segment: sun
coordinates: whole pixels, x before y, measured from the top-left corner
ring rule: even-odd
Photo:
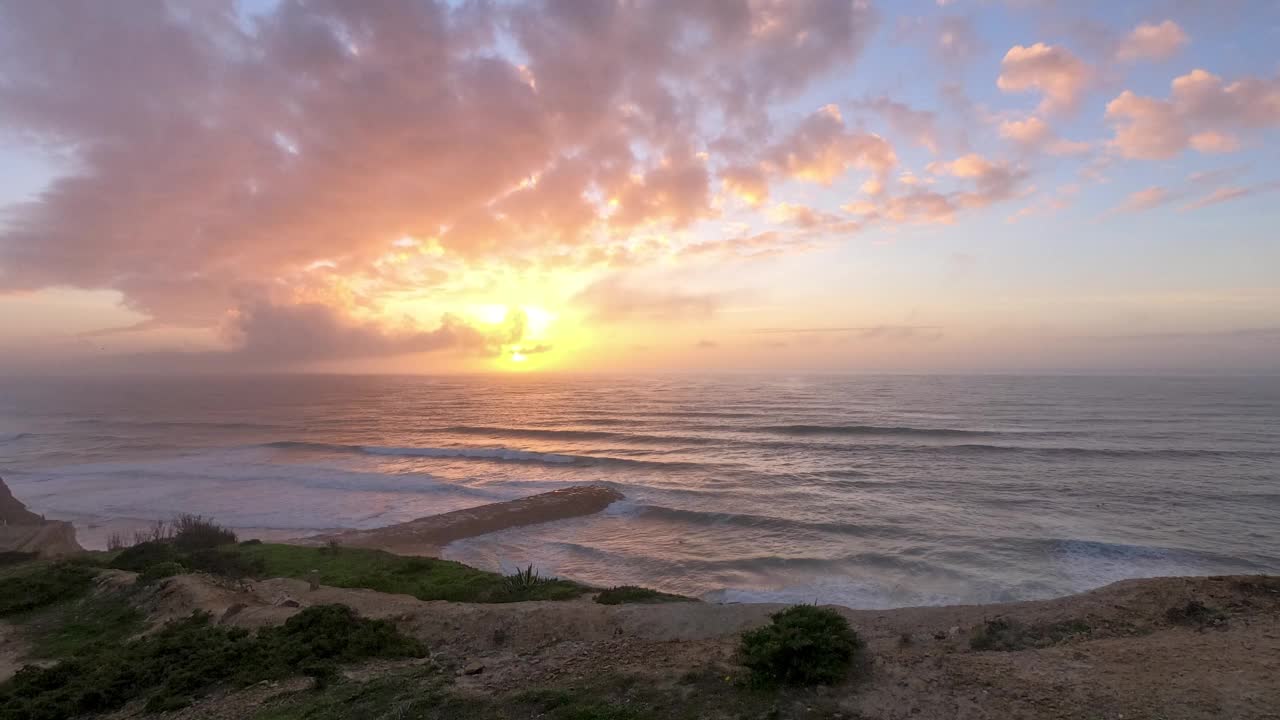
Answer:
[[[555,351],[563,347],[562,342],[566,340],[565,329],[557,325],[557,314],[539,305],[486,303],[473,305],[468,310],[470,315],[485,324],[497,326],[507,322],[513,313],[519,313],[524,319],[523,331],[517,343],[507,346],[493,361],[494,367],[503,371],[526,372],[547,368],[557,363],[561,359]]]

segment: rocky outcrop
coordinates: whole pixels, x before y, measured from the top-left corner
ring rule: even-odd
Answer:
[[[449,542],[510,528],[548,522],[597,513],[624,496],[617,491],[600,485],[588,485],[561,489],[505,502],[495,503],[418,519],[377,529],[350,531],[298,540],[298,544],[318,544],[332,540],[344,545],[382,549],[401,554],[418,555],[432,555]]]
[[[70,523],[61,521],[47,521],[41,516],[30,511],[14,497],[4,481],[0,477],[0,552],[13,552],[36,553],[43,557],[54,557],[83,551],[76,539],[74,528]]]

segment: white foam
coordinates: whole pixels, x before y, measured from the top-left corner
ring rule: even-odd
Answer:
[[[547,453],[541,453],[504,448],[455,448],[362,446],[361,451],[374,455],[421,457],[496,459],[510,461],[525,461],[564,464],[570,464],[576,462],[578,458],[566,455]]]

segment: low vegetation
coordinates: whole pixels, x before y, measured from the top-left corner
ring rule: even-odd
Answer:
[[[1198,600],[1191,600],[1184,604],[1172,607],[1166,612],[1166,618],[1172,623],[1197,627],[1201,628],[1225,625],[1228,619],[1227,613],[1220,609],[1205,604]]]
[[[264,543],[223,548],[222,552],[233,553],[262,568],[260,575],[270,577],[315,578],[322,584],[339,587],[366,588],[389,593],[408,594],[422,600],[441,600],[488,603],[528,600],[563,600],[575,598],[588,591],[587,587],[565,580],[541,577],[531,570],[525,573],[534,575],[517,581],[455,562],[430,558],[401,556],[377,550],[345,547],[336,552],[330,549]]]
[[[23,626],[24,634],[30,643],[29,655],[34,658],[47,659],[61,659],[74,656],[94,646],[114,647],[142,631],[145,626],[145,616],[134,604],[126,592],[113,592],[93,595],[57,604],[27,618]]]
[[[58,603],[80,598],[90,590],[96,571],[90,567],[69,563],[43,563],[37,562],[16,568],[14,572],[7,573],[0,585],[0,618],[31,612]]]
[[[38,555],[33,552],[9,551],[0,551],[0,567],[21,564],[35,559]]]
[[[453,689],[448,672],[431,666],[388,672],[366,682],[344,681],[323,691],[289,693],[266,703],[252,720],[348,720],[352,718],[412,718],[416,720],[704,720],[708,718],[757,718],[786,717],[837,718],[838,704],[834,697],[812,690],[761,691],[739,683],[728,668],[710,666],[701,671],[689,674],[676,683],[655,683],[651,678],[605,673],[594,674],[570,686],[540,687],[485,696]]]
[[[977,651],[1015,651],[1053,646],[1077,637],[1088,636],[1091,632],[1090,626],[1082,621],[1070,620],[1053,623],[1029,625],[1005,618],[994,618],[985,622],[973,630],[970,636],[970,648]]]
[[[427,651],[419,642],[402,634],[390,622],[363,618],[344,605],[308,607],[278,627],[264,628],[255,633],[211,624],[209,615],[199,613],[168,624],[153,634],[118,644],[97,643],[82,647],[74,655],[50,667],[27,666],[0,687],[0,720],[54,720],[114,710],[135,699],[144,698],[147,712],[181,708],[218,685],[246,686],[259,681],[305,674],[326,679],[336,676],[339,665],[371,658],[423,657]]]
[[[801,604],[773,614],[768,625],[743,633],[739,650],[743,664],[750,672],[752,682],[759,686],[792,685],[804,686],[837,683],[847,678],[862,652],[864,645],[843,616],[834,610]]]
[[[679,602],[698,602],[695,598],[665,593],[650,589],[636,586],[619,586],[601,591],[596,595],[595,602],[607,605],[630,604],[645,604]]]

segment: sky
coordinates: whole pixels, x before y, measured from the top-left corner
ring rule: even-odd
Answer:
[[[1056,1],[1052,0],[535,0],[531,1],[155,0],[0,1],[0,372],[739,372],[1195,372],[1280,371],[1280,4],[1271,0]]]

